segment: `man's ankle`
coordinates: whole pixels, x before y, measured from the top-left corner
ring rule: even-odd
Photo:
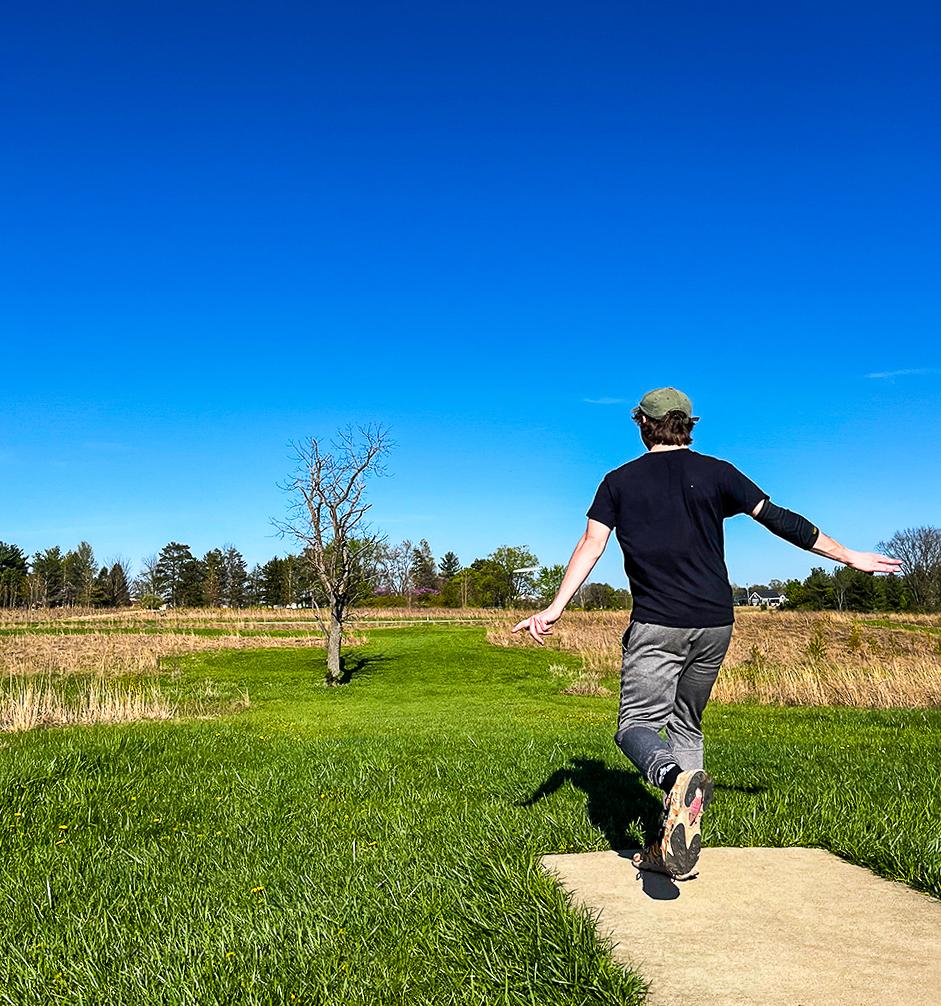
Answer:
[[[669,794],[682,771],[681,767],[676,762],[672,762],[660,767],[658,774],[657,785],[663,790],[665,794]]]

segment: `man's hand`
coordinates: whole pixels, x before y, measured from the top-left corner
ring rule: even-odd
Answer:
[[[878,553],[870,552],[863,552],[847,549],[846,553],[845,564],[854,569],[871,573],[901,573],[901,561]]]
[[[562,614],[549,608],[519,622],[511,631],[515,633],[526,628],[538,644],[544,645],[541,637],[552,633],[550,626],[560,618]]]

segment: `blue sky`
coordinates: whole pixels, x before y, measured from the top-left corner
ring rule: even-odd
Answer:
[[[385,422],[393,428],[392,476],[375,484],[373,517],[393,537],[428,538],[437,556],[452,548],[465,563],[501,544],[528,544],[544,563],[567,561],[601,475],[642,451],[628,411],[646,389],[671,383],[688,391],[701,418],[695,448],[730,459],[772,495],[851,547],[870,548],[900,528],[939,521],[941,483],[933,426],[941,404],[939,122],[941,13],[931,4],[673,4],[35,4],[8,12],[0,51],[4,100],[0,289],[4,376],[0,415],[0,538],[29,550],[90,540],[100,559],[120,554],[135,562],[174,538],[200,552],[231,541],[254,563],[286,549],[269,524],[286,502],[275,484],[290,471],[288,442],[351,422]],[[805,574],[817,561],[739,517],[726,525],[730,575],[739,582]],[[614,540],[592,578],[624,583]]]

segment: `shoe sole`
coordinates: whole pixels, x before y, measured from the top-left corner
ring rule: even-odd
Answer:
[[[711,777],[703,770],[694,770],[680,775],[671,794],[671,802],[661,847],[665,866],[678,880],[691,873],[698,861],[701,850],[701,820],[712,800],[714,783]],[[698,814],[691,821],[690,810],[697,788],[701,790],[702,800]]]

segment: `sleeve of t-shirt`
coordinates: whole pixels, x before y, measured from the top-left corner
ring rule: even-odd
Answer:
[[[586,513],[587,517],[604,524],[612,530],[616,525],[617,508],[609,482],[606,476],[599,485],[591,505]]]
[[[750,513],[760,500],[769,498],[768,494],[761,489],[751,480],[727,461],[723,466],[722,487],[722,496],[724,515],[728,517],[743,513]]]

